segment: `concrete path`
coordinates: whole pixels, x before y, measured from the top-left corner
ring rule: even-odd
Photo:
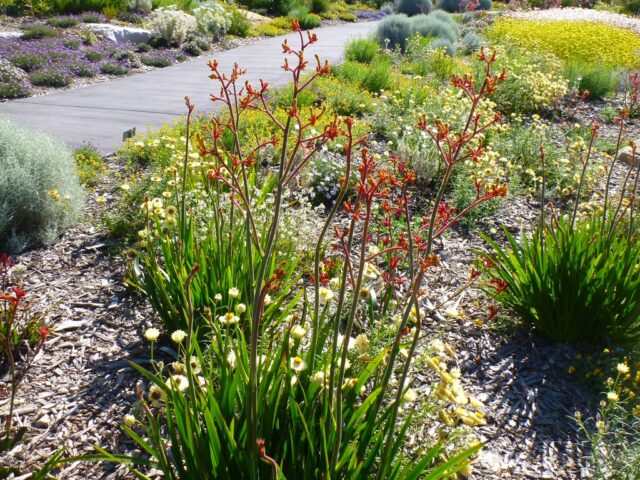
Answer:
[[[206,63],[214,58],[219,61],[222,71],[230,71],[235,61],[248,71],[244,79],[254,83],[261,78],[275,86],[287,84],[291,75],[281,69],[283,58],[281,46],[284,37],[274,37],[249,46],[237,48],[151,72],[48,95],[24,99],[0,104],[0,114],[28,127],[57,136],[71,146],[89,143],[104,153],[114,152],[122,142],[123,132],[135,127],[140,132],[178,118],[185,113],[184,98],[187,94],[196,105],[198,113],[214,110],[214,105],[209,99],[209,93],[218,87],[208,78],[209,70]],[[334,64],[340,60],[345,43],[352,38],[369,34],[375,30],[376,22],[367,22],[315,29],[319,41],[308,51]],[[290,44],[295,47],[295,34],[289,34]]]

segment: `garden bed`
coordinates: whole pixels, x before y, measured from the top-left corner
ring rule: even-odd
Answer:
[[[446,446],[428,468],[449,465],[437,479],[456,475],[474,479],[546,479],[601,478],[619,462],[633,469],[634,451],[616,454],[634,436],[620,420],[636,414],[640,369],[635,350],[637,318],[621,331],[611,327],[622,313],[583,329],[589,318],[565,317],[545,324],[540,303],[516,311],[499,305],[522,284],[536,282],[514,267],[511,277],[499,277],[497,249],[543,244],[543,254],[528,261],[554,257],[552,234],[561,237],[564,220],[588,230],[610,204],[620,235],[603,230],[587,239],[590,246],[607,233],[611,240],[633,242],[638,183],[634,154],[615,157],[627,141],[640,138],[638,115],[640,78],[590,70],[585,44],[576,44],[568,56],[561,39],[539,30],[556,56],[531,48],[525,26],[474,14],[459,17],[460,24],[441,12],[428,16],[392,17],[381,24],[377,40],[357,40],[346,46],[345,63],[329,72],[320,65],[310,87],[300,95],[291,86],[274,92],[249,91],[242,117],[199,118],[186,125],[171,125],[128,141],[117,157],[107,158],[109,172],[89,193],[80,223],[67,231],[55,245],[14,256],[25,268],[16,282],[27,291],[31,309],[43,312],[52,331],[17,396],[15,426],[30,426],[30,438],[7,453],[1,462],[30,470],[65,446],[67,456],[92,453],[94,443],[113,453],[132,454],[141,443],[133,431],[152,436],[154,420],[180,415],[169,407],[218,389],[233,397],[250,383],[253,366],[278,384],[257,409],[267,408],[282,390],[291,411],[280,414],[300,449],[313,439],[306,462],[315,465],[322,435],[306,438],[313,422],[287,422],[326,408],[324,389],[345,403],[346,424],[368,428],[396,412],[407,434],[393,424],[389,438],[400,438],[398,468],[407,468],[441,442]],[[275,245],[262,287],[255,294],[245,269],[255,261],[238,256],[253,248],[252,228],[269,226],[274,203],[278,205],[280,235],[256,234],[259,249]],[[61,465],[59,478],[129,478],[124,466],[76,462]],[[329,368],[311,367],[315,331],[329,331],[344,357],[320,347],[316,356],[338,371],[360,368],[333,387]],[[212,430],[225,414],[244,423],[243,407],[225,413],[211,397],[191,414]],[[259,455],[267,468],[299,468],[286,447],[275,460],[267,456],[287,440],[273,436]],[[286,173],[305,166],[278,204],[271,184],[279,167]],[[284,136],[302,151],[276,160],[275,139],[290,119],[299,126]],[[378,389],[386,396],[381,417],[356,416],[353,409],[374,405]],[[615,68],[636,68],[637,60],[601,44]],[[264,329],[254,342],[265,347],[251,358],[244,334],[257,325]],[[581,291],[563,285],[563,295],[550,299],[559,311]],[[312,253],[321,223],[333,218],[325,246]],[[351,158],[351,142],[363,135],[369,147]],[[394,369],[393,347],[410,378],[407,382]],[[334,115],[351,116],[338,139]],[[296,85],[305,81],[299,64],[291,67]],[[479,50],[486,42],[497,49],[497,60]],[[128,360],[158,373],[141,375]],[[247,203],[247,222],[233,224]],[[216,419],[199,420],[213,404]],[[637,281],[639,263],[623,280]],[[299,131],[310,132],[312,141],[296,140]],[[261,308],[259,316],[248,319],[247,308]],[[356,468],[356,457],[339,468]],[[245,156],[244,143],[258,146]],[[347,201],[332,211],[336,197]],[[214,68],[213,80],[227,81]],[[340,455],[350,455],[350,447],[341,446]],[[279,426],[265,421],[264,432]],[[388,370],[391,382],[380,382]]]

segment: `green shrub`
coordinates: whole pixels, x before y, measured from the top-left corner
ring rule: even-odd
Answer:
[[[160,56],[148,55],[144,55],[140,57],[140,60],[143,65],[160,68],[164,68],[172,65],[172,61],[168,58]]]
[[[593,99],[601,99],[615,94],[619,83],[619,76],[613,68],[596,65],[590,65],[580,61],[569,61],[565,68],[565,75],[569,80],[570,87],[576,89],[581,93],[588,92],[588,98]]]
[[[251,29],[251,22],[247,19],[246,15],[236,8],[231,9],[230,24],[228,30],[228,34],[240,37],[247,37]]]
[[[357,16],[354,13],[350,12],[339,12],[338,14],[338,18],[343,21],[350,22],[354,22],[357,20]]]
[[[0,206],[0,250],[14,252],[18,252],[30,247],[53,242],[59,235],[75,221],[82,206],[84,195],[76,174],[73,155],[61,142],[43,134],[37,133],[5,120],[0,120]]]
[[[193,57],[199,56],[202,52],[199,47],[197,43],[192,41],[190,41],[185,43],[182,47],[182,51],[186,54]]]
[[[625,11],[631,14],[635,15],[639,13],[640,11],[640,0],[624,0],[623,4],[624,8]]]
[[[310,5],[311,12],[312,12],[316,14],[321,14],[328,11],[331,5],[331,1],[329,0],[311,0]]]
[[[151,12],[153,7],[151,0],[129,0],[128,8],[130,11],[142,14],[147,14]]]
[[[368,66],[357,62],[348,61],[333,70],[338,77],[367,90],[372,93],[376,93],[387,88],[391,80],[392,74],[391,62],[386,58],[382,57]]]
[[[298,20],[300,26],[303,30],[307,30],[315,28],[319,26],[321,22],[321,18],[315,14],[309,13],[309,11],[306,7],[302,6],[298,6],[290,11],[288,16],[292,19],[295,18]]]
[[[125,75],[130,71],[125,67],[116,63],[105,63],[100,66],[100,73],[108,75],[121,76]]]
[[[73,50],[77,50],[80,48],[81,44],[81,42],[74,40],[67,40],[63,42],[63,45],[68,48]]]
[[[493,266],[489,271],[495,280],[489,291],[494,294],[506,288],[494,297],[502,304],[518,313],[521,317],[551,339],[562,341],[588,340],[606,344],[610,341],[637,343],[640,338],[640,278],[636,267],[640,262],[640,244],[634,237],[628,238],[626,231],[614,230],[611,235],[603,235],[603,223],[600,217],[587,218],[571,226],[571,220],[561,216],[549,225],[537,229],[532,238],[525,236],[519,241],[508,233],[509,250],[505,251],[494,241],[487,239],[493,250],[484,256]]]
[[[71,17],[52,17],[54,18],[47,19],[46,23],[51,26],[55,28],[67,29],[72,27],[78,25],[79,21],[77,18]]]
[[[312,90],[317,93],[319,100],[325,102],[332,110],[341,115],[346,116],[359,116],[373,111],[373,100],[370,94],[357,86],[334,77],[322,77],[315,82]]]
[[[19,82],[0,82],[0,98],[5,99],[11,99],[27,97],[31,94],[30,90],[23,83]]]
[[[90,50],[85,53],[85,58],[90,61],[92,62],[96,62],[104,59],[106,57],[103,53],[91,50]]]
[[[58,35],[58,33],[56,30],[45,25],[33,24],[27,24],[20,27],[23,32],[21,38],[21,39],[26,40],[32,40],[45,38],[50,37],[54,37]]]
[[[237,2],[252,11],[257,11],[279,16],[284,15],[293,7],[296,2],[291,0],[242,0]]]
[[[31,83],[35,86],[40,86],[58,88],[66,87],[71,85],[73,81],[72,77],[61,71],[55,70],[46,70],[32,73],[29,77]]]
[[[101,23],[103,20],[102,16],[98,14],[89,13],[87,14],[86,14],[81,17],[81,21],[84,23]]]
[[[89,78],[95,76],[97,72],[94,67],[83,62],[79,62],[77,63],[73,63],[68,66],[68,70],[75,76],[85,78]]]
[[[424,37],[442,38],[447,40],[452,43],[456,42],[458,35],[457,27],[453,27],[449,24],[431,15],[419,15],[411,19],[411,25],[412,33],[417,33]]]
[[[92,147],[88,145],[83,145],[74,151],[75,156],[76,168],[79,180],[83,186],[93,187],[106,175],[107,171],[106,163],[102,155]]]
[[[404,50],[407,40],[410,37],[412,30],[411,22],[407,16],[403,14],[398,14],[387,17],[380,21],[376,31],[376,36],[380,45],[386,48],[394,49],[397,48]]]
[[[348,42],[345,48],[345,59],[349,61],[354,61],[362,63],[370,63],[376,56],[379,47],[377,42],[373,39],[359,38]]]
[[[11,63],[17,67],[27,72],[32,72],[36,70],[41,67],[45,63],[46,59],[44,55],[36,54],[19,54],[14,56],[10,58]]]
[[[387,61],[387,59],[382,59],[379,61],[373,62],[367,70],[366,74],[360,83],[361,86],[371,93],[377,93],[388,88],[392,77],[392,71],[391,62]]]
[[[428,14],[432,11],[433,7],[431,0],[396,0],[395,5],[395,11],[398,13],[405,14],[408,16],[413,16],[423,14]]]

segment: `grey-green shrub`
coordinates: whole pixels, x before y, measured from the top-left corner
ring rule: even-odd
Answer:
[[[380,11],[386,14],[387,15],[393,15],[395,12],[394,4],[389,2],[387,2],[380,7]]]
[[[451,57],[455,56],[457,52],[455,45],[448,39],[444,38],[438,38],[430,45],[434,49],[443,49],[446,54]]]
[[[459,36],[459,29],[458,25],[451,14],[443,10],[434,10],[430,15],[430,17],[435,18],[451,26],[454,31],[455,31],[457,36]]]
[[[83,204],[84,194],[77,175],[75,161],[72,153],[62,142],[43,134],[32,131],[6,120],[0,119],[0,251],[15,253],[34,246],[51,243],[75,221]]]
[[[461,45],[463,53],[468,55],[476,52],[481,46],[485,44],[484,39],[479,35],[473,31],[467,30],[463,35],[461,42]]]
[[[381,45],[391,49],[398,47],[403,50],[407,40],[411,34],[411,22],[407,16],[403,14],[395,14],[381,20],[376,31],[376,37]]]
[[[420,15],[410,19],[411,25],[412,33],[417,33],[424,37],[444,38],[453,43],[457,40],[458,34],[457,28],[454,28],[449,24],[431,15]]]
[[[151,0],[130,0],[128,7],[130,11],[143,14],[149,14],[152,10],[152,4]]]
[[[464,12],[469,2],[462,0],[437,0],[436,4],[436,8],[444,10],[451,13],[460,12]],[[490,10],[492,6],[492,0],[479,0],[475,8],[477,10]]]
[[[408,16],[413,16],[423,14],[428,14],[432,11],[433,7],[431,0],[396,0],[395,4],[395,8],[396,12],[404,14]]]

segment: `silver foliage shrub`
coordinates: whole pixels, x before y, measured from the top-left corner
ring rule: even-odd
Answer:
[[[61,142],[46,135],[29,130],[4,119],[0,119],[0,251],[16,253],[30,247],[51,243],[67,228],[72,225],[77,218],[84,201],[84,192],[78,179],[74,157],[70,150]]]

